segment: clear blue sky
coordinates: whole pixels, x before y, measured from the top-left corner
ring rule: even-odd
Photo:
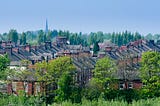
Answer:
[[[0,33],[7,32],[12,28],[17,29],[18,32],[21,32],[29,30],[36,30],[45,28],[45,21],[47,17],[50,29],[56,29],[69,30],[72,32],[79,32],[81,31],[87,33],[92,31],[93,32],[97,31],[110,32],[116,31],[117,32],[127,30],[134,32],[137,31],[143,34],[152,33],[160,33],[160,0],[0,0]]]

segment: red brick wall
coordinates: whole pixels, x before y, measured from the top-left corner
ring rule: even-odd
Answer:
[[[10,82],[7,87],[7,90],[8,94],[12,94],[11,86],[12,88],[12,86]]]
[[[133,82],[133,88],[138,89],[142,88],[143,85],[142,82]]]
[[[132,81],[133,87],[133,89],[138,89],[142,88],[142,84],[143,86],[142,82],[138,81]],[[113,83],[112,86],[113,88],[118,89],[119,89],[119,82],[117,83],[115,83],[113,87]],[[129,85],[128,87],[129,82],[124,82],[125,86],[126,87],[123,89],[127,89],[128,88],[129,90]],[[119,81],[122,82],[124,81]]]
[[[33,96],[35,94],[36,96],[36,87],[35,89],[36,85],[35,82],[29,82],[27,83],[28,85],[27,93],[28,95],[32,95],[33,92]],[[25,90],[24,87],[24,82],[16,82],[16,91],[14,93],[18,94],[19,91],[21,91]],[[9,83],[7,89],[8,94],[12,94],[12,85],[13,84]],[[25,91],[25,92],[26,92],[27,91]]]
[[[23,82],[17,82],[16,90],[17,92],[21,90],[24,90],[24,86]]]

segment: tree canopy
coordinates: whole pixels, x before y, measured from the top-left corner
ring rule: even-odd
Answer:
[[[145,92],[149,94],[146,94],[150,97],[156,96],[160,96],[160,88],[159,90],[160,86],[160,53],[158,52],[153,51],[149,51],[142,54],[141,66],[140,70],[141,76],[143,82],[146,86],[144,88]]]
[[[6,55],[1,55],[0,58],[0,79],[5,79],[6,75],[5,76],[5,71],[7,67],[7,66],[9,63],[10,62],[8,56]]]
[[[48,83],[57,82],[60,77],[64,74],[72,71],[75,71],[75,68],[70,57],[61,57],[57,58],[48,62],[48,63],[44,61],[45,62],[39,63],[37,63],[36,66],[36,74],[39,81],[47,81]]]
[[[100,84],[103,88],[107,88],[105,87],[106,85],[107,84],[111,81],[113,81],[113,77],[114,77],[113,75],[116,70],[116,63],[108,57],[105,57],[100,59],[96,62],[95,69],[93,71],[94,75],[93,76],[93,80],[94,80]]]
[[[99,42],[95,42],[93,48],[93,53],[96,54],[97,54],[100,49],[98,43]]]
[[[8,38],[8,40],[10,40],[14,42],[15,43],[17,43],[18,39],[18,32],[16,30],[12,29],[9,31]]]

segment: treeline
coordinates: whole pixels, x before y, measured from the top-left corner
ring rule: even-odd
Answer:
[[[126,31],[125,32],[119,33],[112,33],[111,37],[112,35],[111,41],[113,42],[111,43],[117,44],[119,46],[125,45],[132,41],[135,41],[139,39],[144,39],[144,38],[141,34],[137,33],[139,32],[133,33]]]
[[[108,33],[104,33],[101,31],[96,32],[92,32],[88,34],[80,32],[78,33],[73,33],[68,31],[56,30],[49,30],[48,32],[42,31],[44,30],[33,31],[29,31],[21,33],[18,33],[16,30],[12,29],[7,33],[0,34],[0,40],[1,40],[5,41],[10,40],[16,43],[23,45],[27,43],[34,45],[40,44],[45,42],[46,41],[54,41],[56,36],[63,36],[67,37],[68,40],[71,45],[80,45],[80,44],[84,46],[89,46],[96,43],[96,42],[100,43],[101,42],[105,42],[103,41],[108,40],[115,44],[116,44],[119,46],[125,45],[132,41],[135,41],[139,39],[155,40],[156,41],[160,40],[160,34],[154,34],[156,35],[149,34],[146,36],[144,36],[137,32],[133,33],[132,33],[128,31],[121,32],[117,33],[118,32]]]
[[[78,45],[80,44],[84,46],[88,46],[94,44],[96,42],[103,42],[105,40],[110,40],[111,38],[111,34],[109,33],[104,33],[100,31],[95,33],[93,32],[92,32],[89,34],[83,34],[82,32],[76,33],[72,33],[68,31],[56,30],[49,30],[46,34],[46,32],[42,30],[34,31],[29,31],[21,33],[18,33],[16,30],[12,29],[7,33],[0,34],[0,40],[1,40],[5,41],[10,40],[16,43],[23,44],[29,43],[32,44],[37,44],[44,43],[46,41],[54,41],[56,36],[63,36],[67,37],[67,38],[71,45]]]
[[[145,39],[150,40],[155,40],[156,42],[160,40],[160,34],[152,34],[150,33],[146,35],[145,38]]]
[[[54,37],[58,35],[58,31],[56,30],[51,31],[51,30],[46,33],[42,30],[34,31],[29,31],[21,33],[19,33],[14,29],[12,29],[7,33],[0,34],[0,40],[6,41],[10,40],[17,44],[24,45],[27,43],[31,44],[32,45],[36,45],[42,43],[44,43],[46,41],[53,41],[54,38],[56,38]]]
[[[69,41],[71,45],[78,45],[80,44],[84,46],[88,46],[94,44],[96,42],[103,42],[105,40],[110,40],[111,38],[111,34],[109,33],[104,33],[100,31],[98,32],[92,32],[89,34],[83,34],[82,32],[78,33],[71,33],[68,31],[61,31],[60,29],[59,34],[59,36],[63,36],[67,37],[67,38]]]

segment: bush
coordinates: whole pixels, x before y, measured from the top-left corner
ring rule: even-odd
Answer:
[[[139,91],[137,90],[132,89],[124,90],[118,90],[110,89],[112,90],[108,90],[105,92],[103,98],[104,96],[105,100],[123,100],[129,102],[127,103],[131,103],[133,101],[131,100],[136,100],[140,99]]]
[[[9,106],[7,105],[16,106],[45,106],[45,102],[43,100],[42,102],[39,96],[27,96],[29,97],[22,95],[24,96],[18,95],[20,96],[10,95],[3,94],[2,96],[1,94],[0,101],[0,106]]]

